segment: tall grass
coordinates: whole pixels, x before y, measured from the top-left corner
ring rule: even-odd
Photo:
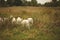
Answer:
[[[26,19],[26,18],[31,17],[33,18],[34,21],[34,24],[31,26],[31,29],[29,30],[26,27],[22,27],[21,25],[13,24],[13,25],[9,23],[8,27],[6,26],[7,24],[4,24],[4,26],[2,25],[2,27],[3,29],[0,29],[0,40],[60,40],[59,36],[60,37],[60,25],[59,24],[60,24],[60,10],[57,9],[57,8],[46,8],[46,7],[44,7],[43,8],[42,7],[40,8],[40,7],[35,8],[35,7],[13,7],[9,9],[11,11],[5,12],[5,11],[2,12],[0,11],[1,14],[0,14],[0,17],[9,17],[9,15],[13,15],[14,17],[18,17],[19,16],[23,18]],[[3,10],[3,9],[2,10]],[[5,13],[4,13],[5,12]]]

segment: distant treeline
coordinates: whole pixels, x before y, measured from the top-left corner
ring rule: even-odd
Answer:
[[[38,4],[37,1],[38,0],[25,1],[27,0],[0,0],[0,7],[4,7],[11,6],[42,6],[51,7],[55,7],[60,6],[60,0],[59,1],[55,0],[52,0],[52,2],[48,2],[43,5],[42,4]]]

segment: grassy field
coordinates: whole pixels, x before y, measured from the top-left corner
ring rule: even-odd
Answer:
[[[30,30],[29,30],[26,28],[24,27],[23,29],[21,26],[17,25],[13,25],[13,27],[10,23],[9,26],[7,22],[4,26],[1,27],[0,25],[0,40],[60,40],[60,7],[3,7],[1,8],[0,9],[0,17],[9,17],[11,15],[15,16],[13,17],[18,17],[19,16],[23,18],[33,17],[32,18],[34,19],[34,23]],[[8,25],[8,26],[7,27],[7,25]]]

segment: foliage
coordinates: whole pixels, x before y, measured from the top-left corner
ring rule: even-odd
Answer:
[[[51,7],[55,7],[60,6],[60,0],[59,1],[55,0],[50,1],[52,2],[47,2],[43,5],[41,4],[39,5],[39,3],[37,3],[37,0],[25,1],[27,0],[6,0],[8,1],[1,0],[0,2],[0,6],[5,7],[5,6],[42,6]]]
[[[37,1],[35,0],[31,0],[31,2],[32,6],[36,6],[37,5]]]

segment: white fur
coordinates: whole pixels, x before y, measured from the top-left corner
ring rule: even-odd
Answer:
[[[24,28],[24,26],[27,27],[29,30],[30,28],[30,24],[28,20],[23,20],[21,23]]]
[[[17,24],[20,24],[22,20],[22,18],[18,17],[17,20]]]
[[[29,30],[32,23],[33,25],[33,18],[30,18],[22,20],[21,25],[22,23],[23,28],[25,25]]]
[[[29,18],[27,20],[31,23],[29,24],[33,24],[33,18]]]
[[[12,19],[12,23],[16,23],[16,18],[14,16]]]
[[[0,22],[3,22],[3,20],[0,16]]]

